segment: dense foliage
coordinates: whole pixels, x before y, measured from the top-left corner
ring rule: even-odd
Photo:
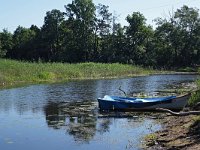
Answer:
[[[91,0],[73,0],[72,3],[65,6],[66,11],[64,12],[55,9],[47,12],[45,17],[43,26],[40,28],[34,25],[29,28],[26,28],[19,26],[12,34],[6,30],[0,31],[0,57],[22,60],[50,62],[66,62],[70,63],[87,62],[97,62],[112,63],[114,62],[166,68],[180,67],[185,66],[195,66],[200,64],[200,23],[199,10],[195,8],[189,8],[188,6],[184,6],[171,15],[169,19],[161,18],[156,19],[157,25],[155,29],[146,24],[146,18],[139,12],[134,12],[126,17],[128,25],[123,27],[120,23],[117,23],[117,17],[109,12],[109,7],[102,4],[95,5]]]

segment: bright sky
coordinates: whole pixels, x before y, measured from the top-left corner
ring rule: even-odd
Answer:
[[[43,26],[45,16],[47,11],[51,11],[53,9],[58,9],[64,12],[65,10],[64,6],[72,2],[72,0],[12,0],[14,1],[8,0],[0,0],[0,31],[5,28],[12,32],[20,25],[21,26],[29,28],[33,24],[39,27]],[[200,9],[200,0],[92,0],[96,5],[99,3],[109,6],[111,13],[117,14],[119,21],[122,25],[126,25],[125,19],[128,14],[132,14],[132,12],[139,11],[144,15],[147,20],[147,24],[153,25],[152,20],[158,17],[167,17],[172,10],[176,11],[177,8],[181,8],[183,5],[187,5],[190,7],[194,7]]]

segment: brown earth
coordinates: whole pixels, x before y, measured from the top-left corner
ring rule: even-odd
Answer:
[[[200,117],[191,115],[189,116],[168,116],[164,117],[161,121],[163,122],[164,126],[163,130],[157,132],[150,135],[145,138],[145,148],[143,149],[154,150],[200,150]]]

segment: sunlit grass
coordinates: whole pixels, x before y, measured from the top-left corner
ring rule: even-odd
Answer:
[[[200,80],[198,80],[196,81],[197,87],[197,91],[192,93],[191,97],[188,103],[189,103],[190,106],[192,106],[199,102],[200,102]]]
[[[148,74],[153,73],[153,71],[149,69],[144,69],[140,67],[137,66],[127,65],[116,63],[112,64],[96,63],[88,62],[90,63],[79,63],[75,64],[61,63],[37,63],[23,62],[12,60],[4,59],[0,59],[0,85],[4,84],[16,82],[36,82],[47,81],[54,82],[66,80],[71,79],[87,79],[106,78],[123,77],[140,75],[144,75]]]
[[[196,104],[196,103],[200,102],[200,79],[196,81],[197,87],[197,91],[193,93],[189,101],[189,105],[191,106]],[[200,67],[198,70],[199,74],[200,72]]]

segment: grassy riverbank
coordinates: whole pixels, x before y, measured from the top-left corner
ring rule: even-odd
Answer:
[[[117,63],[112,64],[94,63],[79,63],[75,64],[59,63],[37,63],[23,62],[12,60],[4,59],[0,59],[0,85],[4,85],[12,83],[21,82],[26,82],[31,83],[47,81],[48,82],[55,82],[67,80],[72,79],[86,79],[105,78],[126,77],[131,76],[146,75],[151,73],[155,73],[152,70],[130,65],[126,65]]]

